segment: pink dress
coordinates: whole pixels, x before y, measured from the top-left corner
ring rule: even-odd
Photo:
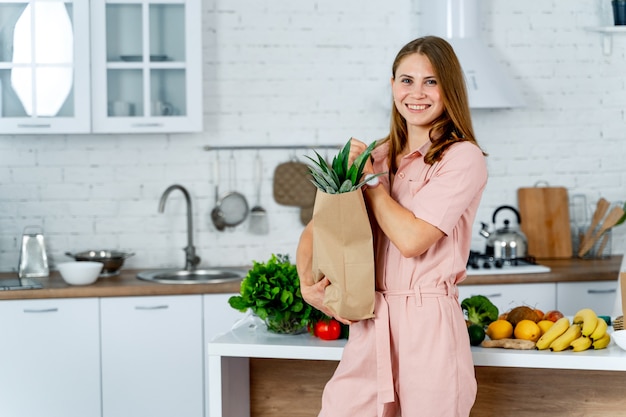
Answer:
[[[337,370],[325,387],[319,417],[468,417],[475,398],[477,389],[466,324],[459,304],[456,284],[466,277],[465,268],[470,249],[472,226],[487,179],[486,160],[478,147],[468,142],[456,143],[447,150],[442,160],[431,166],[424,163],[423,156],[431,146],[430,142],[403,158],[396,174],[391,192],[392,197],[419,218],[439,228],[446,235],[419,257],[404,258],[373,221],[376,261],[376,295],[375,318],[354,323],[350,327],[350,335]],[[388,145],[384,144],[373,151],[375,173],[388,171]],[[381,176],[381,185],[389,189],[388,176]]]

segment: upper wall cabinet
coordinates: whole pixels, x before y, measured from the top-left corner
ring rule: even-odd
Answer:
[[[14,0],[0,2],[0,128],[3,134],[85,133],[90,131],[90,115],[89,26],[89,3],[82,0]]]
[[[201,67],[202,61],[201,32],[201,0],[95,0],[91,2],[92,68],[92,117],[93,133],[187,132],[202,131],[202,87]]]

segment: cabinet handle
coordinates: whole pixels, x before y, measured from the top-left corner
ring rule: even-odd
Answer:
[[[20,128],[50,128],[51,126],[51,124],[40,124],[36,123],[30,124],[23,124],[21,123],[17,125]]]
[[[616,291],[616,289],[607,289],[603,290],[595,289],[588,289],[587,292],[589,294],[608,294],[615,293]]]
[[[138,128],[147,127],[163,127],[163,123],[135,123],[130,126],[135,127],[140,127]]]
[[[48,308],[44,309],[24,309],[23,312],[26,313],[42,313],[57,312],[58,310],[58,308]]]
[[[138,310],[156,310],[167,309],[170,307],[167,305],[158,305],[154,306],[136,306],[135,309]]]
[[[502,297],[502,294],[500,293],[495,293],[488,295],[485,297],[489,298],[498,297]]]

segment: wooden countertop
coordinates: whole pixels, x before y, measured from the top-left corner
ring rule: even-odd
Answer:
[[[34,279],[42,283],[44,288],[40,289],[14,290],[0,291],[0,300],[15,299],[67,298],[98,297],[141,296],[172,295],[206,294],[217,293],[238,293],[240,289],[240,281],[216,284],[167,284],[155,283],[138,279],[136,275],[141,270],[122,270],[119,276],[100,278],[94,284],[83,286],[74,286],[66,284],[63,280],[58,271],[51,271],[50,276],[46,278]],[[0,273],[0,278],[15,278],[17,273]]]
[[[65,283],[57,271],[52,271],[49,277],[37,280],[43,284],[44,288],[36,289],[0,291],[0,300],[19,299],[104,297],[135,296],[176,295],[222,293],[238,293],[240,288],[240,281],[220,284],[166,284],[154,283],[137,279],[136,275],[140,270],[122,270],[119,276],[98,279],[95,284],[84,286],[72,286]],[[588,281],[606,281],[617,280],[622,262],[623,255],[616,255],[606,259],[597,260],[569,259],[542,260],[538,262],[550,267],[551,271],[547,273],[501,275],[484,275],[470,276],[460,285],[473,285],[523,283],[567,282]],[[0,278],[15,278],[17,273],[0,273]]]
[[[603,259],[582,259],[578,258],[562,259],[546,259],[538,260],[537,263],[550,267],[551,271],[546,273],[517,274],[513,275],[481,275],[469,276],[459,285],[473,285],[527,283],[568,282],[595,281],[610,281],[618,279],[622,263],[623,255],[614,255],[609,258]]]

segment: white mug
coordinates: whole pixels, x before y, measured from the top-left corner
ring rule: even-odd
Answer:
[[[112,104],[111,108],[111,112],[113,116],[130,116],[132,112],[132,104],[128,102],[124,101],[114,101]]]
[[[174,109],[172,105],[168,103],[160,101],[156,101],[152,102],[152,115],[157,116],[165,116],[172,115],[173,113],[173,109]]]

